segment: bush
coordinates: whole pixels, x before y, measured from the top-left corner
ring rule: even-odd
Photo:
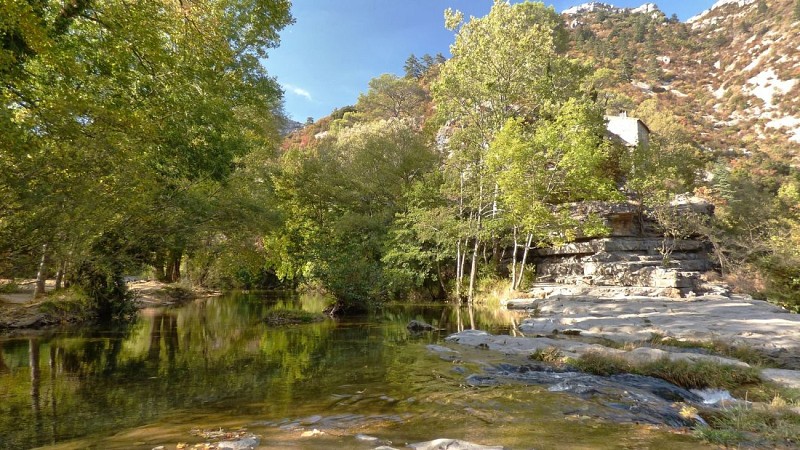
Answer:
[[[7,294],[14,293],[18,292],[20,288],[16,281],[12,280],[7,280],[7,281],[0,283],[0,294]]]
[[[134,294],[127,289],[122,270],[114,270],[114,266],[101,265],[91,261],[84,261],[79,265],[75,275],[75,284],[88,298],[90,302],[90,309],[97,320],[105,322],[130,319],[136,313],[136,307],[134,303]]]

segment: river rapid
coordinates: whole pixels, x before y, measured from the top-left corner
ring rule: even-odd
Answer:
[[[476,349],[460,349],[445,341],[448,335],[471,327],[497,334],[513,334],[524,313],[488,308],[460,308],[449,305],[392,304],[370,315],[299,325],[273,327],[262,320],[271,308],[290,308],[321,312],[326,303],[324,298],[261,294],[234,294],[196,301],[183,306],[143,310],[132,325],[120,328],[61,329],[27,336],[0,336],[0,449],[67,448],[173,449],[184,443],[190,446],[252,436],[258,448],[338,448],[371,449],[385,444],[399,449],[410,443],[446,437],[512,449],[587,448],[703,448],[703,444],[681,428],[657,423],[624,410],[629,406],[594,395],[554,388],[552,383],[514,374],[532,372],[531,363]],[[417,333],[405,328],[412,319],[432,324],[437,330]]]

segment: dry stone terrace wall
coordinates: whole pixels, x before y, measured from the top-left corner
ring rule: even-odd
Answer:
[[[551,248],[538,249],[533,252],[533,261],[536,266],[536,279],[538,283],[552,283],[558,285],[650,288],[642,291],[647,295],[678,297],[690,296],[706,292],[710,289],[703,280],[703,274],[715,267],[709,258],[707,244],[697,239],[673,240],[663,238],[655,221],[646,214],[640,215],[634,203],[610,203],[592,202],[575,207],[575,215],[579,217],[593,214],[602,218],[611,231],[609,237],[585,240]],[[696,199],[683,199],[673,205],[679,213],[694,212],[709,215],[713,214],[713,206]],[[664,248],[671,249],[665,257]]]

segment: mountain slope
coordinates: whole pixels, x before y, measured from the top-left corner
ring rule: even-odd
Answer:
[[[610,111],[630,109],[645,99],[653,98],[677,115],[707,149],[735,155],[762,149],[795,165],[800,141],[800,33],[796,32],[800,24],[795,17],[796,0],[722,0],[685,24],[671,19],[649,4],[637,9],[621,9],[595,3],[572,8],[564,12],[565,21],[573,36],[573,55],[593,59],[596,67],[605,69],[597,85],[605,95]]]

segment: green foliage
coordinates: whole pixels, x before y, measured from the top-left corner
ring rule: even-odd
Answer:
[[[463,16],[450,10],[446,14],[446,26],[457,31],[455,43],[451,47],[452,58],[445,63],[432,87],[434,101],[443,122],[451,123],[443,193],[452,212],[459,222],[451,248],[455,250],[457,295],[467,260],[461,256],[471,252],[468,298],[472,298],[476,281],[479,248],[489,242],[493,243],[493,262],[499,259],[498,248],[509,228],[520,226],[520,220],[527,220],[526,230],[544,237],[557,216],[546,205],[584,196],[583,188],[598,178],[591,176],[586,184],[541,194],[532,190],[544,184],[536,174],[547,170],[549,162],[556,165],[558,175],[569,174],[577,179],[579,173],[588,174],[597,163],[595,156],[602,155],[602,140],[595,126],[603,121],[590,122],[589,117],[597,119],[597,111],[578,100],[583,79],[589,73],[586,67],[564,56],[567,41],[562,19],[553,10],[540,3],[527,2],[514,5],[496,0],[488,16],[463,22]],[[524,154],[539,151],[543,156],[526,166]],[[522,206],[526,195],[534,195],[533,205]],[[574,150],[564,153],[568,146],[559,144],[563,141],[576,145]],[[571,127],[580,124],[575,132]]]
[[[373,79],[369,82],[369,89],[366,94],[361,94],[356,105],[356,110],[363,114],[366,120],[388,119],[395,118],[402,119],[406,118],[419,119],[424,115],[428,99],[425,91],[416,80],[408,78],[402,78],[389,74],[385,74]]]
[[[276,252],[270,263],[280,278],[319,282],[347,308],[362,308],[384,298],[397,288],[390,286],[382,260],[387,251],[385,244],[389,238],[389,230],[396,214],[404,210],[404,195],[421,174],[430,170],[434,161],[434,156],[412,120],[391,119],[360,123],[337,130],[305,149],[291,148],[282,157],[279,170],[273,174],[272,179],[284,218],[282,227],[267,236],[265,246]],[[390,277],[395,283],[398,277]]]
[[[19,291],[19,285],[13,280],[8,280],[0,284],[0,294],[6,294],[15,293]]]
[[[589,105],[570,100],[563,106],[554,120],[527,131],[521,121],[511,119],[501,131],[491,145],[487,156],[489,168],[495,173],[500,192],[499,199],[510,218],[522,231],[533,234],[537,243],[574,240],[575,229],[581,225],[558,211],[555,206],[570,202],[591,199],[611,199],[619,197],[611,174],[604,170],[610,151],[608,143],[602,139],[603,123],[599,110]]]
[[[99,245],[98,237],[113,233],[127,236],[125,259],[135,252],[138,265],[149,264],[174,282],[185,254],[197,251],[204,237],[219,235],[238,218],[221,214],[236,207],[219,208],[227,201],[245,196],[227,196],[234,177],[248,154],[269,154],[277,145],[281,91],[259,62],[267,49],[278,44],[278,31],[291,22],[288,0],[192,1],[190,7],[179,3],[110,1],[104,2],[6,2],[2,5],[0,71],[1,84],[0,143],[4,151],[0,166],[0,254],[12,262],[2,270],[20,270],[46,242],[53,253],[47,256],[54,262],[69,261],[75,277],[88,277],[85,288],[103,304],[124,296],[116,280],[128,264],[108,270],[115,256]],[[117,315],[113,308],[103,308],[102,316]]]
[[[426,54],[419,58],[413,54],[408,57],[404,65],[404,73],[406,78],[410,78],[418,80],[423,80],[431,78],[438,74],[438,69],[440,65],[444,63],[447,59],[440,53],[438,53],[434,56]]]
[[[757,151],[752,159],[739,162],[730,169],[719,168],[715,170],[711,193],[717,204],[716,213],[710,230],[715,249],[724,271],[735,283],[736,288],[768,299],[792,310],[800,309],[800,297],[798,293],[800,274],[797,269],[800,259],[800,218],[797,171],[779,164],[772,156]]]

